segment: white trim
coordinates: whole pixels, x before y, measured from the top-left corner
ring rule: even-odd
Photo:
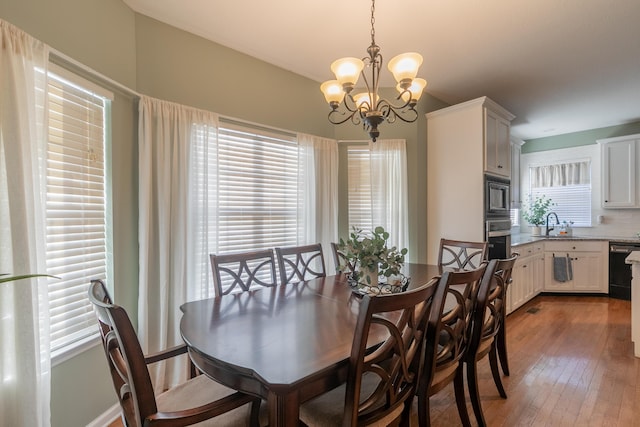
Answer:
[[[472,107],[487,107],[495,113],[499,115],[503,118],[509,121],[513,120],[516,116],[511,113],[489,98],[485,96],[474,99],[437,110],[424,114],[428,120],[436,116],[437,116],[454,112]]]
[[[63,349],[59,350],[51,355],[51,365],[55,366],[80,354],[91,348],[96,346],[102,342],[97,331],[96,333],[84,338],[78,342],[64,346]]]
[[[109,425],[118,419],[121,415],[121,411],[120,404],[116,403],[101,414],[95,419],[93,421],[86,425],[86,427],[103,427]]]
[[[113,102],[114,96],[112,92],[99,85],[92,82],[54,63],[49,63],[48,68],[48,72],[52,74],[57,78],[72,86],[76,87],[84,92],[88,92],[95,96],[108,99]]]
[[[614,137],[595,140],[599,144],[604,144],[613,142],[624,141],[632,139],[636,139],[640,138],[640,134],[634,134],[630,135],[626,135],[624,136]]]

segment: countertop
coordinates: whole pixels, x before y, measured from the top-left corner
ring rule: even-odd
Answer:
[[[555,240],[580,241],[587,241],[591,240],[627,243],[634,243],[640,245],[640,238],[605,236],[588,236],[574,235],[565,237],[555,236],[546,237],[544,236],[533,236],[529,234],[521,233],[519,234],[515,234],[511,236],[511,247],[517,247],[525,244],[550,240],[557,241]]]

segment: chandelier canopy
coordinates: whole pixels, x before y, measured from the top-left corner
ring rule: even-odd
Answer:
[[[417,72],[423,60],[421,55],[412,52],[398,55],[389,61],[388,66],[397,83],[396,89],[399,93],[394,104],[379,96],[379,76],[383,61],[379,46],[375,42],[375,0],[372,0],[371,13],[371,44],[367,50],[368,56],[361,59],[349,57],[336,60],[331,65],[331,71],[336,75],[336,80],[330,80],[323,83],[320,88],[331,108],[328,117],[329,121],[334,124],[341,124],[351,120],[353,124],[358,125],[362,123],[364,129],[369,133],[371,139],[374,143],[379,136],[378,125],[385,121],[392,124],[398,118],[405,122],[414,122],[418,116],[415,106],[427,84],[424,79],[416,78]],[[362,91],[351,95],[361,75],[366,87]],[[365,73],[365,65],[370,71],[370,78]]]

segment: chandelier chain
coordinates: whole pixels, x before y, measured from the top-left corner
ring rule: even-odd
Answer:
[[[375,45],[375,30],[374,26],[375,22],[375,0],[372,0],[371,13],[371,37],[372,45]]]

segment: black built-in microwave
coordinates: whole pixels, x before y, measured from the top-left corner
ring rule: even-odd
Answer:
[[[510,181],[507,179],[497,177],[489,175],[485,175],[485,218],[510,218],[510,207],[511,203],[510,198]]]

